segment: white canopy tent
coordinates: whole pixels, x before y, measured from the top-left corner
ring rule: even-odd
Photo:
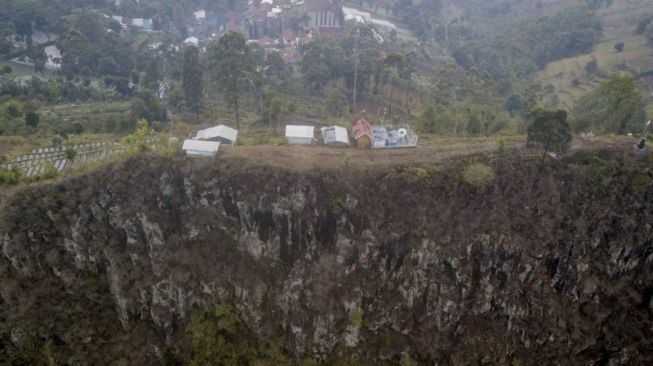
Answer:
[[[349,141],[348,132],[346,128],[338,126],[332,126],[330,127],[322,127],[321,130],[323,138],[324,144],[328,145],[333,144],[340,144],[349,145]]]
[[[289,144],[311,144],[314,137],[314,127],[312,126],[291,125],[287,125],[285,135],[287,139]]]
[[[220,125],[197,131],[192,137],[192,141],[193,140],[218,141],[224,144],[229,145],[235,145],[238,135],[238,131],[230,127],[223,125]]]
[[[187,156],[198,157],[211,157],[216,155],[218,151],[221,144],[220,142],[211,141],[191,140],[185,140],[182,147],[182,150],[185,151]]]

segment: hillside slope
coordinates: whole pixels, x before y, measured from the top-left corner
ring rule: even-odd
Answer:
[[[583,95],[598,85],[606,76],[616,72],[629,72],[636,76],[643,72],[653,70],[653,49],[644,36],[634,34],[635,30],[640,19],[647,13],[653,13],[653,0],[615,0],[610,7],[599,10],[598,14],[603,30],[603,37],[591,53],[568,58],[549,63],[545,68],[536,74],[535,79],[544,86],[553,85],[553,92],[547,96],[550,101],[555,95],[558,99],[560,107],[571,109],[576,101]],[[644,91],[649,103],[653,103],[653,79],[640,79],[640,84]],[[598,67],[598,72],[589,75],[585,66],[592,60],[596,60]],[[625,46],[623,52],[617,52],[613,46],[618,42],[623,42]]]

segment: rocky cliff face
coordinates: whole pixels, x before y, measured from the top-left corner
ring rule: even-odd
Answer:
[[[321,171],[282,170],[240,161],[195,160],[142,157],[60,182],[29,187],[14,195],[3,209],[0,230],[0,358],[75,364],[145,364],[184,363],[193,358],[192,315],[229,303],[253,337],[260,341],[278,340],[289,362],[349,360],[349,364],[411,363],[428,365],[465,364],[650,364],[653,360],[653,186],[648,161],[636,161],[612,151],[598,156],[576,156],[549,166],[540,174],[535,162],[500,163],[494,166],[497,179],[483,190],[466,184],[459,173],[469,161],[456,161],[448,167],[397,167],[378,171],[353,168]]]

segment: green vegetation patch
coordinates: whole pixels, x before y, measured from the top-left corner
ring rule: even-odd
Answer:
[[[355,308],[350,311],[349,316],[349,320],[350,324],[356,327],[361,327],[363,324],[363,319],[364,311],[360,308]]]
[[[481,163],[473,163],[464,169],[462,177],[464,182],[475,189],[479,191],[484,190],[488,188],[494,183],[495,179],[495,174],[493,169],[489,166],[485,164]]]
[[[259,341],[246,325],[232,305],[227,303],[220,303],[210,310],[193,314],[189,331],[192,347],[191,365],[290,365],[289,360],[282,350],[282,342],[275,340],[264,342]]]

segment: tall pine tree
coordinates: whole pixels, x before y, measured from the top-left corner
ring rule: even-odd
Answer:
[[[183,90],[185,103],[189,110],[198,115],[202,108],[203,104],[202,100],[203,96],[203,69],[199,57],[199,51],[197,47],[193,46],[187,46],[184,51],[183,58],[182,88]]]
[[[225,34],[218,42],[211,45],[210,50],[210,67],[213,78],[217,83],[220,90],[228,102],[235,109],[236,127],[239,128],[239,99],[243,91],[251,80],[253,69],[253,62],[247,45],[242,35],[232,31]]]

